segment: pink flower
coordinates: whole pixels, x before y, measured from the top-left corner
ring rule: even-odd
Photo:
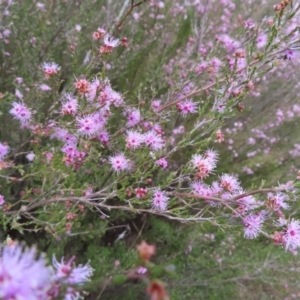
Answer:
[[[74,85],[76,89],[77,89],[79,93],[84,94],[88,93],[90,89],[90,84],[85,78],[81,78],[76,81]]]
[[[268,199],[266,203],[266,206],[274,210],[274,211],[278,211],[282,208],[283,209],[287,209],[290,207],[285,201],[289,199],[287,195],[282,193],[276,193],[275,195],[272,193],[268,193]]]
[[[298,248],[300,245],[300,224],[298,220],[292,220],[287,226],[286,231],[284,235],[284,241],[286,250],[291,250]]]
[[[285,53],[284,51],[285,55],[284,58],[292,61],[293,60],[297,58],[299,56],[297,52],[291,49],[287,49],[286,51],[285,49]]]
[[[168,201],[169,198],[167,197],[165,192],[160,190],[157,190],[153,192],[152,207],[153,209],[157,210],[164,211],[167,209]]]
[[[208,67],[208,63],[207,62],[203,62],[201,63],[195,68],[195,72],[199,74],[203,73],[207,68]]]
[[[69,94],[66,94],[65,97],[67,101],[64,101],[62,107],[61,114],[65,115],[66,114],[75,115],[77,113],[78,107],[78,100],[74,97]]]
[[[161,150],[164,145],[164,142],[161,136],[157,135],[155,131],[148,131],[148,132],[144,134],[144,141],[148,147],[149,146],[153,151]]]
[[[201,181],[196,181],[191,183],[191,187],[196,195],[203,196],[212,196],[212,189],[206,184]]]
[[[257,44],[257,48],[260,49],[264,47],[267,43],[268,37],[266,34],[262,33],[260,34],[259,34],[256,40]]]
[[[220,188],[220,184],[218,182],[214,181],[211,185],[212,195],[216,195],[218,196],[223,190],[221,186]]]
[[[62,68],[59,65],[53,62],[49,63],[45,62],[46,63],[43,63],[42,67],[46,78],[49,78],[54,75],[58,73],[58,71]]]
[[[204,157],[209,161],[214,164],[216,164],[218,159],[218,152],[214,150],[210,149],[209,149],[204,153]]]
[[[238,211],[241,213],[239,214],[243,214],[258,207],[262,205],[262,203],[258,201],[251,195],[250,196],[246,196],[237,200],[236,201],[238,205]],[[246,192],[242,191],[244,190],[240,190],[238,191],[232,195],[230,196],[232,197],[240,195]]]
[[[80,289],[78,286],[82,285],[90,280],[94,270],[87,262],[85,265],[80,265],[78,266],[72,265],[75,258],[74,256],[70,258],[68,262],[64,262],[64,258],[62,258],[60,263],[57,261],[55,256],[53,256],[53,265],[55,269],[54,279],[63,283],[67,285],[66,293],[65,295],[65,299],[80,299],[81,297],[80,292],[79,294]]]
[[[101,88],[101,90],[98,97],[98,100],[101,105],[105,105],[109,106],[113,103],[115,107],[120,107],[124,104],[124,100],[121,94],[113,90],[110,85],[109,81],[106,81],[104,84],[105,86]]]
[[[127,116],[127,121],[126,126],[129,127],[133,127],[137,125],[141,120],[141,115],[139,109],[131,109],[131,110],[126,112]]]
[[[162,158],[158,159],[155,163],[159,166],[163,168],[161,169],[166,169],[168,165],[168,163],[166,159],[165,158]]]
[[[129,158],[128,160],[123,153],[119,153],[121,154],[116,154],[115,156],[111,156],[109,157],[109,161],[112,166],[113,170],[117,172],[118,174],[120,171],[124,171],[130,169],[131,166]]]
[[[235,191],[240,189],[240,184],[238,180],[235,176],[227,174],[223,174],[220,179],[220,186],[226,190],[227,191],[231,193]]]
[[[107,117],[105,115],[105,110],[101,110],[99,111],[94,113],[92,116],[98,129],[96,130],[100,130],[103,129],[107,122]]]
[[[144,140],[142,135],[138,132],[137,131],[129,130],[128,132],[127,130],[126,142],[126,146],[131,149],[135,149],[140,148]]]
[[[161,105],[161,101],[159,100],[153,100],[151,104],[151,106],[152,110],[156,112],[157,111],[160,109]]]
[[[9,150],[9,146],[6,144],[4,144],[0,143],[0,159],[2,159],[8,154]]]
[[[255,215],[251,214],[243,218],[244,230],[244,237],[247,238],[251,239],[256,238],[259,234],[262,228],[263,219],[262,218],[260,215]]]
[[[193,101],[189,100],[184,100],[186,101],[182,101],[177,104],[177,108],[180,113],[184,116],[185,116],[190,113],[196,113],[197,111],[197,106]]]
[[[218,59],[219,58],[213,57],[210,62],[211,67],[212,66],[214,73],[218,73],[222,65],[222,62]]]
[[[94,100],[96,96],[98,88],[100,87],[100,82],[98,78],[95,78],[90,84],[90,85],[89,89],[85,95],[88,101],[90,101],[90,102]]]
[[[192,161],[191,161],[194,168],[197,169],[197,176],[201,178],[202,179],[208,176],[213,170],[216,166],[216,165],[215,161],[208,157],[204,157],[204,156],[200,154],[196,154],[192,156]]]
[[[117,47],[120,43],[120,40],[111,36],[110,34],[106,34],[104,37],[104,42],[105,46],[100,47],[99,52],[102,53],[112,53],[113,48]]]
[[[50,91],[51,90],[51,86],[50,88],[49,86],[45,84],[41,84],[40,86],[39,84],[39,88],[43,91]]]
[[[16,77],[16,79],[15,79],[18,84],[22,84],[23,82],[23,78],[21,77]]]
[[[20,99],[22,100],[23,99],[23,95],[17,88],[15,91],[15,96]]]
[[[91,137],[98,131],[99,127],[96,122],[94,116],[95,115],[89,115],[82,117],[78,117],[76,118],[76,122],[78,130],[79,133],[86,136]]]
[[[50,162],[52,159],[54,155],[50,152],[44,152],[43,154],[46,156],[47,162]]]
[[[106,33],[105,29],[104,29],[100,27],[93,33],[93,38],[96,40],[98,40],[105,36],[106,34]]]
[[[112,48],[113,48],[117,47],[120,43],[120,40],[116,38],[115,38],[109,34],[106,34],[104,37],[104,41],[103,39],[105,46]]]
[[[147,193],[147,189],[145,188],[136,188],[136,190],[135,188],[136,198],[141,199],[145,198]]]
[[[147,268],[146,268],[142,266],[141,266],[137,268],[136,271],[137,274],[144,274],[148,271]]]
[[[24,124],[30,121],[31,117],[31,113],[29,109],[24,105],[26,104],[14,102],[12,103],[13,107],[9,112],[13,115],[15,119],[17,119],[23,124]]]
[[[28,161],[33,161],[35,157],[35,154],[32,152],[31,152],[27,154],[26,157]]]
[[[98,138],[100,141],[104,146],[108,146],[110,138],[109,135],[110,134],[106,131],[101,131],[100,133],[99,131]]]
[[[0,206],[4,204],[5,202],[4,196],[2,195],[0,195]]]

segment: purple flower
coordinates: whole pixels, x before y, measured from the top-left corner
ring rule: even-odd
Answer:
[[[167,209],[168,201],[169,198],[167,197],[165,192],[160,190],[157,190],[153,192],[152,207],[153,209],[157,210],[164,211]]]
[[[98,138],[103,145],[106,146],[109,144],[110,137],[108,132],[106,131],[101,131],[100,133],[99,131]]]
[[[35,248],[24,248],[20,245],[10,245],[4,247],[2,253],[0,260],[0,276],[1,280],[0,289],[0,299],[23,299],[38,300],[49,299],[47,294],[52,284],[51,278],[52,276],[52,271],[46,264],[44,256],[37,257]]]
[[[64,258],[61,259],[61,263],[60,261],[59,263],[54,255],[52,260],[54,268],[56,269],[56,272],[54,278],[59,281],[66,283],[70,285],[78,285],[88,282],[93,273],[93,269],[91,267],[88,263],[83,266],[84,265],[79,265],[78,267],[72,266],[72,264],[75,258],[74,255],[68,262],[64,262]]]
[[[153,151],[161,150],[164,145],[164,142],[162,138],[156,132],[152,130],[153,131],[148,131],[148,132],[144,134],[144,141],[148,147],[149,146]]]
[[[0,206],[4,204],[5,202],[4,196],[2,195],[0,195]]]
[[[121,153],[114,156],[109,157],[109,160],[112,166],[113,170],[117,172],[118,174],[121,170],[122,171],[130,169],[130,160],[126,158],[124,154],[122,153]]]
[[[161,168],[165,170],[167,168],[168,164],[167,160],[165,158],[161,158],[159,159],[155,162],[158,166],[163,167]]]
[[[0,143],[0,159],[2,159],[8,154],[9,150],[9,146],[5,144]]]
[[[127,116],[127,121],[126,126],[129,127],[133,127],[137,125],[141,120],[141,117],[140,110],[136,109],[132,109],[132,110],[126,112]]]
[[[143,135],[138,132],[133,130],[129,130],[128,132],[127,130],[126,142],[126,146],[131,149],[135,149],[140,148],[144,140],[143,139]]]
[[[258,215],[251,214],[243,218],[244,230],[244,237],[250,239],[256,238],[259,234],[262,228],[263,218],[259,215]]]
[[[191,100],[184,100],[186,101],[182,101],[177,104],[177,108],[180,113],[185,117],[188,114],[192,113],[196,113],[197,111],[197,105]]]
[[[157,111],[161,108],[161,101],[159,100],[153,100],[151,104],[151,106],[152,110],[156,112]]]
[[[57,261],[55,256],[53,256],[53,265],[56,270],[54,277],[55,281],[61,284],[65,284],[67,287],[64,297],[65,300],[73,300],[82,299],[80,292],[76,289],[76,285],[82,285],[87,282],[91,280],[90,276],[91,277],[94,271],[88,262],[84,265],[80,265],[76,267],[71,265],[76,257],[72,257],[69,261],[65,263],[63,257],[60,262]]]
[[[194,193],[199,196],[212,196],[213,193],[211,187],[210,187],[206,184],[201,181],[196,181],[191,183],[191,188],[192,188]]]
[[[62,102],[62,107],[61,114],[66,115],[64,114],[68,114],[75,115],[77,113],[78,107],[78,100],[74,97],[69,94],[66,94],[65,97],[66,99],[67,100]]]
[[[94,115],[89,115],[82,117],[78,117],[76,118],[78,131],[81,134],[86,136],[91,137],[98,131],[99,127],[99,126],[96,121]]]
[[[14,102],[12,103],[13,107],[9,112],[13,115],[15,119],[17,119],[23,124],[25,124],[29,122],[31,118],[31,113],[29,109],[22,103]]]
[[[260,34],[259,34],[256,40],[257,44],[257,48],[260,49],[264,47],[267,43],[268,37],[266,34],[262,33]]]
[[[44,63],[43,63],[42,67],[46,78],[50,78],[53,75],[57,74],[58,72],[61,68],[59,65],[53,62],[46,62]]]
[[[286,231],[284,235],[285,246],[286,250],[295,249],[299,247],[300,245],[300,222],[297,220],[292,220],[287,226]]]
[[[227,174],[223,174],[220,178],[220,186],[230,193],[240,189],[240,184],[236,176]]]
[[[288,49],[284,51],[285,55],[285,58],[292,61],[293,60],[296,58],[297,58],[298,55],[297,55],[296,51],[293,51],[292,49]]]

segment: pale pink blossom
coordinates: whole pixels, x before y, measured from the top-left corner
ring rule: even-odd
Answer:
[[[109,161],[112,166],[113,170],[117,172],[118,173],[121,171],[129,170],[131,166],[130,160],[126,158],[124,154],[122,153],[118,154],[114,155],[116,156],[111,156],[109,157]]]
[[[300,224],[298,220],[292,220],[287,226],[286,230],[284,234],[284,242],[286,250],[292,250],[298,248],[300,245]]]
[[[260,49],[264,47],[267,43],[268,37],[265,33],[260,33],[262,34],[259,34],[256,40],[257,44],[257,48]]]
[[[139,109],[131,109],[125,112],[127,119],[126,127],[133,127],[140,123],[141,119],[141,114]]]
[[[257,215],[251,214],[243,218],[244,232],[244,237],[250,239],[256,238],[259,234],[261,231],[263,224],[263,218],[259,215]]]
[[[152,110],[156,112],[157,111],[160,109],[161,105],[161,101],[159,100],[153,100],[151,104],[151,106]]]
[[[153,150],[155,151],[160,150],[162,149],[164,145],[164,141],[161,136],[156,133],[156,132],[152,130],[147,132],[144,135],[144,140],[145,144]]]
[[[51,90],[51,86],[50,88],[49,86],[45,84],[41,84],[40,86],[39,84],[39,88],[43,91],[50,91]]]
[[[81,117],[77,117],[76,119],[76,123],[78,130],[79,133],[86,136],[91,137],[98,131],[99,127],[95,120],[94,115],[86,115],[88,116]]]
[[[29,122],[31,118],[32,113],[31,112],[26,106],[24,103],[12,102],[13,107],[9,112],[13,115],[15,119],[17,119],[23,124],[25,124]]]
[[[100,27],[93,33],[93,38],[96,40],[98,40],[102,38],[106,35],[106,32],[104,28]]]
[[[5,202],[4,196],[2,195],[0,195],[0,206],[2,206]]]
[[[43,63],[42,67],[46,78],[50,78],[52,76],[56,74],[60,71],[61,67],[57,64],[53,62],[46,62],[44,63]]]
[[[167,160],[165,158],[161,158],[159,159],[154,163],[159,166],[164,170],[167,168],[168,164]]]
[[[78,101],[76,98],[69,94],[65,94],[65,99],[67,99],[63,101],[62,104],[61,114],[65,115],[67,114],[74,115],[77,113],[78,107]]]
[[[104,146],[108,146],[110,138],[109,133],[106,131],[100,131],[98,134],[98,138],[100,141]]]
[[[237,190],[240,190],[240,184],[236,176],[227,174],[223,174],[220,178],[220,186],[227,191],[231,193]]]
[[[192,156],[192,160],[191,161],[194,168],[198,171],[197,175],[202,179],[208,176],[213,170],[216,166],[216,162],[213,160],[200,154],[196,154]]]
[[[0,143],[0,159],[2,159],[8,154],[10,147],[6,144]]]
[[[195,103],[191,100],[185,100],[180,102],[176,104],[178,110],[184,117],[188,114],[192,113],[196,113],[197,111],[197,104]]]
[[[132,130],[128,130],[126,134],[126,146],[131,149],[136,149],[140,147],[144,141],[143,135],[140,133],[136,131]]]
[[[169,198],[164,191],[159,190],[155,190],[153,193],[152,204],[152,208],[156,210],[164,211],[167,209],[168,203]]]

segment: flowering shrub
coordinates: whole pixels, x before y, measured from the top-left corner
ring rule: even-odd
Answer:
[[[18,5],[11,0],[0,4],[2,17],[1,38],[2,55],[6,62],[1,69],[3,81],[1,93],[1,123],[0,163],[1,175],[0,215],[3,228],[7,232],[17,229],[20,233],[45,232],[56,241],[61,241],[72,249],[67,240],[74,235],[87,232],[90,241],[97,237],[105,238],[111,224],[117,228],[122,220],[141,220],[150,216],[168,221],[209,224],[232,230],[241,230],[245,239],[254,239],[262,235],[288,251],[295,252],[300,246],[300,221],[292,214],[298,195],[298,184],[291,181],[265,188],[262,184],[245,191],[245,185],[229,166],[224,172],[220,166],[227,159],[223,156],[222,145],[229,132],[223,129],[224,122],[243,111],[242,101],[257,92],[256,87],[282,64],[298,61],[298,11],[300,6],[292,1],[283,1],[273,7],[272,15],[260,22],[249,19],[250,3],[241,4],[230,1],[193,2],[127,1],[113,5],[110,1],[102,9],[109,12],[106,24],[88,25],[86,29],[72,20],[73,12],[78,12],[79,21],[89,7],[81,2],[53,4],[36,3],[32,6],[25,3]],[[153,299],[168,299],[163,283],[147,263],[155,251],[145,242],[137,248],[143,263],[133,274],[142,274],[148,285],[147,291]],[[71,299],[78,299],[80,294],[71,286],[87,281],[92,272],[89,266],[72,270],[72,259],[67,263],[53,259],[54,267],[61,273],[53,277],[58,281],[67,274],[63,282],[67,287],[65,293]],[[16,16],[28,13],[33,8],[46,30],[41,32],[26,21],[20,21]],[[108,247],[123,239],[133,228],[127,224],[126,229],[107,243]],[[229,20],[235,16],[239,5],[244,5],[245,15],[232,24]],[[51,28],[52,20],[48,17],[51,11],[60,12],[57,28]],[[145,224],[134,227],[139,232],[133,244],[138,240]],[[25,40],[25,46],[18,45],[19,36]],[[21,260],[21,251],[18,247],[14,253]],[[56,297],[57,292],[51,285],[52,297]],[[94,1],[94,7],[104,4],[100,1]],[[47,288],[42,282],[37,285],[40,294],[40,287]],[[104,288],[113,282],[104,280]],[[76,278],[81,271],[83,280]],[[82,239],[82,247],[89,242]],[[169,25],[166,17],[173,19]],[[26,65],[18,70],[18,64]],[[128,275],[123,282],[133,277]]]

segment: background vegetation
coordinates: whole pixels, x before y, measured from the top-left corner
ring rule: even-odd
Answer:
[[[89,70],[90,75],[97,74],[104,69],[115,90],[122,92],[131,103],[146,102],[168,96],[170,85],[175,92],[177,87],[184,85],[184,72],[190,77],[194,67],[192,60],[202,59],[195,45],[214,40],[216,35],[229,28],[238,36],[242,34],[240,20],[250,18],[257,23],[266,15],[274,14],[272,7],[277,1],[198,1],[198,5],[190,5],[185,1],[154,1],[137,6],[119,28],[115,28],[123,18],[130,5],[129,1],[94,0],[84,1],[61,1],[49,0],[44,2],[26,1],[0,1],[0,93],[0,141],[9,142],[16,166],[10,173],[0,177],[1,193],[9,196],[17,202],[23,192],[28,198],[37,196],[44,178],[29,177],[20,182],[7,179],[29,173],[41,171],[54,180],[57,173],[46,165],[39,165],[26,159],[26,155],[32,151],[37,155],[43,153],[49,146],[47,139],[41,138],[38,145],[29,142],[32,138],[31,133],[21,130],[8,112],[18,90],[39,113],[40,120],[46,120],[48,109],[64,92],[73,90],[74,76],[79,76],[86,71],[93,53],[94,42],[91,37],[94,30],[102,26],[121,38],[127,37],[129,46],[117,49],[111,56],[95,65]],[[232,226],[230,233],[220,225],[206,224],[184,224],[166,220],[160,217],[114,210],[109,212],[109,220],[100,212],[85,210],[82,218],[73,219],[71,233],[66,233],[65,204],[53,207],[51,213],[40,213],[38,224],[25,217],[7,221],[3,218],[0,231],[2,242],[9,236],[15,240],[23,240],[30,244],[35,244],[51,258],[53,254],[69,257],[75,255],[78,262],[90,261],[95,270],[95,283],[86,299],[148,299],[144,284],[133,282],[103,287],[101,283],[111,276],[125,272],[134,266],[137,258],[135,247],[142,239],[157,246],[157,253],[154,260],[158,265],[166,263],[176,266],[176,272],[171,276],[164,277],[171,299],[281,299],[300,298],[298,254],[285,251],[264,237],[254,240],[244,240],[241,231]],[[268,185],[295,179],[300,165],[297,149],[300,139],[298,128],[300,111],[297,107],[299,98],[298,67],[294,62],[278,61],[283,65],[255,82],[255,90],[243,100],[244,110],[235,117],[224,121],[222,131],[225,135],[224,143],[212,145],[220,151],[219,173],[230,172],[238,174],[245,188],[259,186],[264,179]],[[77,193],[88,188],[87,182],[91,180],[100,187],[110,180],[111,172],[107,178],[92,164],[93,176],[85,172],[70,172],[67,167],[61,171],[65,176],[64,190],[73,189]],[[46,92],[38,87],[45,82],[41,66],[44,61],[54,61],[62,67],[58,80],[46,83],[53,90]],[[192,119],[178,117],[169,129],[183,125],[188,129]],[[190,153],[188,147],[185,153],[175,154],[175,160],[179,165]],[[158,170],[154,181],[159,182],[165,175]],[[112,124],[112,131],[119,126],[117,116]],[[222,52],[219,48],[212,51],[217,56],[222,58]],[[72,213],[80,213],[78,207],[67,210]],[[299,205],[295,204],[295,218],[298,214]],[[226,14],[226,9],[234,11],[230,16]],[[23,78],[23,83],[18,83],[18,77]],[[51,224],[59,224],[54,230]],[[124,238],[118,238],[126,230]],[[235,224],[231,219],[229,226]]]

